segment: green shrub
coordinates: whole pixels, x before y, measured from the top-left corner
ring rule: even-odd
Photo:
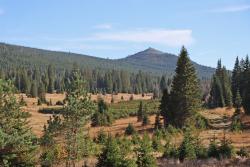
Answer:
[[[56,105],[60,105],[63,106],[65,104],[61,101],[57,101],[56,104]]]
[[[225,135],[224,133],[224,137],[222,141],[221,140],[221,144],[220,146],[216,143],[215,138],[211,141],[208,149],[208,157],[211,157],[219,159],[224,158],[230,158],[234,157],[235,153],[235,150],[233,146],[230,141],[226,139]]]
[[[215,137],[210,143],[208,149],[208,153],[207,153],[209,158],[210,157],[211,157],[219,159],[220,154],[219,149],[219,147],[216,141],[215,142]]]
[[[37,104],[38,106],[42,105],[42,102],[40,98],[38,98]]]
[[[125,134],[127,135],[131,135],[135,133],[135,129],[133,125],[132,125],[130,122],[125,130]]]
[[[114,103],[114,98],[112,97],[111,99],[111,103]]]
[[[198,145],[195,150],[197,159],[206,159],[208,156],[208,150],[204,147],[200,145]]]
[[[223,139],[220,148],[219,146],[220,157],[225,158],[232,158],[235,154],[235,150],[232,144],[231,145],[231,141],[226,139],[225,135],[224,133],[224,137]]]
[[[231,131],[236,132],[241,132],[242,130],[242,125],[239,119],[235,118],[234,118],[232,122],[231,129]]]
[[[150,121],[147,114],[145,113],[143,116],[142,125],[145,126],[151,123],[150,122]]]
[[[161,139],[156,136],[154,136],[152,140],[152,148],[156,151],[161,152],[163,149],[162,142],[161,144]]]
[[[136,162],[138,166],[139,167],[156,167],[156,160],[154,156],[152,155],[153,151],[151,145],[150,139],[148,135],[146,134],[145,133],[141,141],[136,149],[136,155],[137,159]]]
[[[24,100],[23,96],[22,95],[19,103],[21,106],[27,106],[27,104]]]
[[[191,131],[187,130],[186,130],[184,134],[184,138],[179,148],[179,160],[182,161],[185,159],[190,160],[196,159],[197,155],[196,157],[196,150],[195,141],[193,137],[192,136]]]
[[[140,135],[139,137],[138,133],[136,133],[132,135],[132,139],[131,140],[134,145],[138,145],[140,142]]]
[[[172,135],[176,134],[180,132],[180,130],[176,128],[171,125],[168,125],[166,129],[167,133],[172,134]]]
[[[249,157],[249,154],[246,148],[244,147],[242,147],[242,149],[241,147],[239,151],[237,151],[237,155],[243,157]]]
[[[196,122],[195,127],[199,129],[206,129],[208,126],[208,122],[206,118],[199,114],[196,114]]]
[[[177,159],[179,156],[179,152],[177,151],[179,151],[177,147],[173,145],[169,142],[167,142],[164,147],[163,159],[164,158],[172,158]]]
[[[160,113],[157,113],[155,119],[155,129],[161,129],[163,126],[161,122],[160,115]]]
[[[107,140],[108,136],[103,130],[102,128],[98,133],[96,139],[95,138],[96,143],[100,144],[104,144]]]
[[[108,106],[104,101],[105,100],[101,99],[98,102],[98,108],[96,112],[95,112],[91,118],[91,125],[95,127],[96,126],[107,126],[111,125],[113,121],[113,117],[111,112],[109,111]]]
[[[38,112],[45,114],[61,114],[62,113],[64,109],[61,107],[51,107],[49,108],[43,108],[38,110]]]

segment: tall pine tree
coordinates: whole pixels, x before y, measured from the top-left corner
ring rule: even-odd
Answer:
[[[14,86],[8,82],[0,80],[0,137],[0,166],[35,166],[35,160],[37,152],[36,151],[37,148],[35,135],[31,131],[31,129],[28,124],[27,118],[27,114],[21,110],[21,106],[17,101],[14,94]]]
[[[169,106],[169,115],[171,115],[171,118],[169,118],[171,124],[175,126],[180,128],[187,124],[192,123],[194,123],[195,116],[197,111],[200,107],[201,103],[201,97],[199,84],[195,69],[190,59],[189,59],[187,50],[183,47],[182,47],[177,63],[177,67],[175,71],[176,73],[173,80],[172,87],[170,95],[171,96]]]
[[[169,89],[164,89],[163,94],[161,99],[159,108],[161,116],[163,116],[164,122],[164,126],[167,127],[167,124],[171,121],[167,119],[171,119],[172,117],[171,112],[169,112],[169,108],[170,96],[168,90]]]
[[[232,76],[231,87],[232,91],[233,103],[235,106],[235,101],[238,89],[239,90],[240,90],[241,70],[240,63],[238,57],[237,57],[235,61],[234,70],[233,68]]]

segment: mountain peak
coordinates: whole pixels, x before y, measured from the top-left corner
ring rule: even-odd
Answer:
[[[154,48],[150,47],[149,48],[141,52],[142,53],[155,54],[163,54],[163,52]]]

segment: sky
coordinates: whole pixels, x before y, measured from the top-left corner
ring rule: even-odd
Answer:
[[[173,0],[84,0],[0,0],[0,42],[52,50],[72,52],[113,59],[122,58],[151,47],[169,53],[179,54],[180,48],[184,45],[188,50],[191,59],[200,64],[215,67],[218,59],[222,58],[222,63],[229,69],[233,68],[234,63],[236,56],[243,57],[250,53],[250,0]]]

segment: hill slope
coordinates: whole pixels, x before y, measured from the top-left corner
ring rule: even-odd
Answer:
[[[147,72],[153,73],[157,75],[161,74],[166,73],[170,75],[174,72],[176,64],[178,57],[172,54],[162,52],[152,48],[147,49],[125,58],[112,60],[85,55],[66,52],[51,51],[40,49],[0,43],[0,62],[1,68],[22,67],[29,67],[37,66],[41,68],[50,64],[54,65],[57,70],[67,69],[71,69],[74,63],[77,63],[80,67],[87,68],[115,69],[121,69],[133,72],[141,70]],[[215,70],[212,68],[200,65],[194,62],[194,64],[198,72],[200,77],[210,77]]]

